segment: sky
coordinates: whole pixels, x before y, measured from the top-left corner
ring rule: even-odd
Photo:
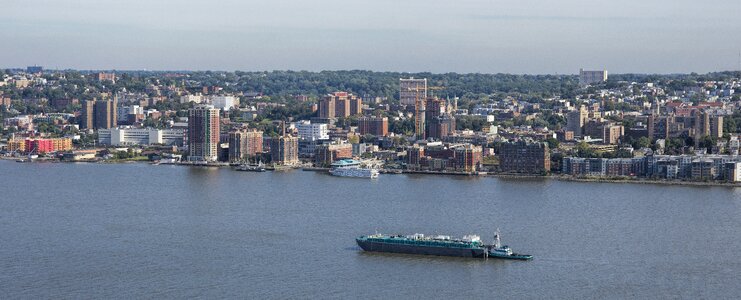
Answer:
[[[741,48],[741,0],[590,0],[514,0],[508,1],[488,0],[220,0],[208,1],[118,0],[0,0],[0,68],[40,65],[50,69],[140,70],[223,70],[227,71],[304,70],[312,71],[361,69],[374,71],[545,74],[575,74],[580,69],[606,69],[611,73],[682,73],[739,70]]]

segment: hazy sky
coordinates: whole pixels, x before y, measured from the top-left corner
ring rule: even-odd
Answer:
[[[741,0],[539,0],[486,1],[482,0],[344,0],[196,1],[118,0],[0,0],[0,67],[21,67],[36,64],[49,68],[181,70],[311,70],[364,69],[382,71],[406,71],[563,74],[577,73],[580,67],[591,69],[607,69],[612,73],[644,73],[701,72],[738,69],[741,46]]]

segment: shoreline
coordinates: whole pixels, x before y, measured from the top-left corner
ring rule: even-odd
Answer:
[[[734,188],[741,187],[741,183],[713,181],[693,181],[671,180],[664,180],[636,178],[624,178],[616,179],[602,178],[574,177],[553,174],[549,175],[509,174],[485,172],[480,173],[468,172],[447,172],[391,169],[381,169],[379,173],[392,175],[409,174],[429,175],[438,176],[460,176],[491,177],[501,179],[540,179],[573,182],[581,182],[623,184],[646,184],[670,186],[685,186],[708,187],[713,186]],[[55,159],[47,159],[49,160],[26,161],[22,163],[84,163],[117,164],[144,163],[156,166],[159,165],[150,161],[134,160],[121,160],[113,161],[99,160],[91,161],[87,160],[75,161],[63,161]],[[170,165],[192,167],[215,167],[220,168],[231,167],[229,163],[206,164],[174,163],[166,163],[160,165]],[[302,171],[325,172],[330,168],[312,167],[282,167],[270,170],[275,171],[302,169]],[[0,157],[0,160],[7,161],[16,161],[20,158],[4,157]]]

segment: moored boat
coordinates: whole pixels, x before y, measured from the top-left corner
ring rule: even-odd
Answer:
[[[236,167],[235,170],[240,171],[260,172],[264,172],[267,170],[266,169],[263,163],[261,162],[260,162],[256,165],[252,164],[242,164]]]
[[[361,162],[356,160],[350,159],[344,159],[336,162],[332,163],[329,173],[334,176],[345,177],[373,178],[377,178],[379,176],[379,172],[377,169],[365,167],[361,167]]]

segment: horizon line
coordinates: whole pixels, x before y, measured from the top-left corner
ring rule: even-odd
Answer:
[[[63,69],[55,68],[46,68],[41,65],[31,65],[24,67],[0,67],[3,70],[17,70],[24,71],[29,67],[42,67],[44,71],[70,71],[93,72],[153,72],[157,73],[178,72],[190,73],[205,72],[234,73],[238,72],[253,73],[292,72],[306,72],[311,73],[334,72],[361,72],[384,73],[415,74],[427,73],[435,75],[450,74],[472,74],[495,75],[519,75],[542,76],[546,75],[555,76],[578,76],[580,73],[516,73],[494,72],[490,73],[484,72],[457,72],[453,71],[447,72],[419,71],[400,71],[380,70],[358,69],[328,69],[315,71],[309,70],[281,69],[269,70],[229,70],[207,69],[185,69],[181,70],[151,69],[86,69],[65,68]],[[630,72],[624,73],[609,73],[609,69],[603,69],[594,68],[583,70],[588,71],[608,71],[608,75],[693,75],[691,74],[704,75],[718,73],[728,73],[741,72],[741,70],[725,70],[709,71],[704,73],[696,72],[648,73],[634,73]]]

